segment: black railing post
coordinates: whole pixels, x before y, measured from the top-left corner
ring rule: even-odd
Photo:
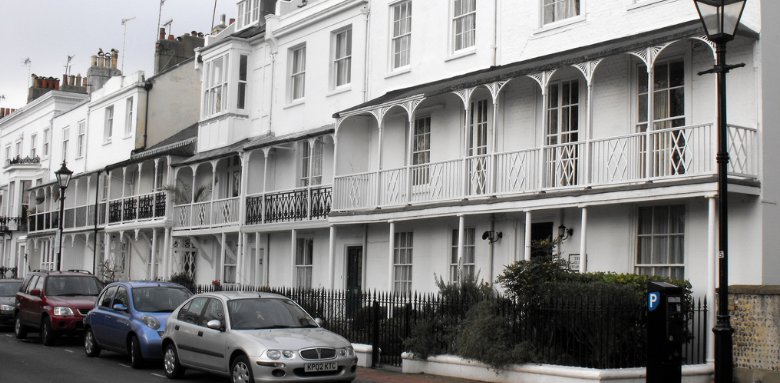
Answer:
[[[377,368],[379,361],[379,309],[380,307],[378,301],[374,300],[372,306],[371,316],[372,332],[371,336],[372,340],[372,355],[371,368]]]

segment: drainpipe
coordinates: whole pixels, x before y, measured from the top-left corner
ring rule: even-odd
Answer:
[[[149,104],[150,92],[153,87],[153,83],[150,79],[144,82],[144,89],[146,92],[146,102],[144,116],[144,123],[143,142],[143,146],[138,150],[145,150],[147,146],[148,119],[149,114],[148,110],[149,108]]]
[[[370,26],[370,4],[367,0],[361,12],[365,15],[365,27],[364,68],[363,100],[365,103],[368,99],[369,70],[369,48]]]
[[[95,198],[95,207],[93,217],[94,221],[93,238],[93,275],[97,275],[97,246],[98,224],[99,199],[100,183],[100,175],[102,171],[98,171],[96,175],[96,182],[95,189],[96,187]]]
[[[494,12],[493,29],[494,27],[493,34],[493,44],[491,48],[492,52],[492,66],[497,66],[497,41],[498,25],[497,27],[498,21],[498,16],[499,0],[494,0]]]

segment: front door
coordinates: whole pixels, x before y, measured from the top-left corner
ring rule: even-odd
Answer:
[[[539,257],[551,257],[553,253],[554,240],[553,231],[554,226],[553,222],[542,222],[538,223],[532,223],[531,230],[531,259]]]
[[[347,271],[346,283],[347,293],[347,315],[350,316],[359,309],[361,301],[362,289],[363,261],[363,250],[362,246],[349,246],[347,249],[347,257],[346,261]]]

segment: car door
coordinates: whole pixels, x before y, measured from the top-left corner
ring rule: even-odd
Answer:
[[[25,309],[27,317],[25,321],[30,325],[36,328],[40,328],[43,309],[43,296],[45,296],[44,288],[45,276],[39,276],[34,282],[29,285],[27,296],[26,309]],[[33,291],[37,291],[38,295],[31,294]]]
[[[89,313],[90,319],[90,323],[93,333],[99,344],[105,346],[109,344],[108,341],[109,327],[108,322],[110,318],[108,314],[111,309],[111,303],[117,290],[118,286],[110,286],[104,290],[98,299],[97,305],[93,311]]]
[[[205,308],[202,313],[198,321],[197,344],[198,351],[196,356],[198,363],[208,369],[216,371],[227,372],[225,351],[227,333],[223,331],[208,328],[207,323],[212,320],[218,320],[224,324],[225,322],[225,312],[222,301],[216,298],[209,298]]]
[[[180,361],[186,365],[199,366],[197,358],[197,351],[199,351],[199,343],[197,333],[200,328],[197,324],[200,316],[207,302],[208,298],[204,297],[196,297],[182,307],[178,314],[175,322],[173,325],[173,340],[176,345]]]
[[[20,318],[23,323],[27,323],[31,322],[31,303],[30,299],[31,297],[30,292],[34,287],[39,277],[38,275],[33,275],[27,279],[20,290],[17,295],[17,304],[18,314]]]
[[[122,350],[126,350],[126,342],[127,336],[130,330],[130,317],[129,306],[130,306],[128,289],[124,286],[120,285],[118,287],[110,309],[106,311],[108,317],[107,324],[107,346]],[[124,305],[127,311],[116,310],[113,308],[118,304]]]

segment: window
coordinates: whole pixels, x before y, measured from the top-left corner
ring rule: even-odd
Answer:
[[[8,144],[5,148],[5,159],[7,164],[11,164],[8,162],[12,159],[11,150],[11,146],[9,145]]]
[[[459,230],[455,229],[452,233],[450,267],[450,282],[457,283],[461,281],[460,278],[459,269],[462,274],[464,282],[475,278],[475,228],[465,228],[464,232],[463,251],[462,258],[459,263],[458,256],[458,238]]]
[[[660,206],[640,207],[639,212],[639,222],[635,273],[645,275],[659,275],[679,279],[684,279],[684,235],[685,207],[681,204],[671,206]]]
[[[104,201],[108,199],[109,193],[109,189],[110,179],[108,175],[105,175],[102,179],[102,191],[101,200]]]
[[[295,264],[296,272],[296,285],[300,288],[312,288],[313,250],[313,239],[309,238],[298,238],[297,240]]]
[[[35,158],[37,154],[36,150],[37,142],[37,134],[32,134],[31,137],[30,156],[31,158]]]
[[[488,176],[487,174],[488,158],[487,154],[488,146],[488,100],[480,100],[471,103],[471,112],[469,115],[468,155],[469,183],[470,193],[483,194],[486,190]]]
[[[431,117],[423,117],[415,120],[412,154],[412,179],[413,185],[421,185],[428,184],[429,180],[429,167],[419,165],[427,165],[430,161],[430,131]]]
[[[198,324],[199,326],[206,327],[209,321],[214,320],[218,320],[224,323],[224,310],[222,302],[218,299],[214,298],[209,298],[205,308],[199,319]]]
[[[322,138],[315,138],[314,143],[313,154],[311,150],[310,141],[307,140],[302,142],[301,157],[301,186],[309,186],[309,179],[311,179],[311,185],[319,185],[322,181],[322,170],[323,146]]]
[[[579,84],[577,80],[555,82],[548,87],[548,100],[547,111],[548,115],[546,133],[545,144],[554,147],[545,154],[547,166],[546,171],[552,186],[565,186],[577,184],[577,173],[579,149],[578,144],[569,144],[578,142],[579,102]]]
[[[225,263],[223,266],[223,282],[227,284],[231,284],[236,283],[237,251],[225,251]]]
[[[133,97],[126,99],[126,113],[125,128],[124,132],[125,136],[130,136],[132,132],[133,120]]]
[[[44,129],[43,138],[43,146],[42,148],[43,156],[48,156],[49,152],[49,129]]]
[[[205,118],[220,112],[227,108],[227,99],[228,85],[227,80],[228,56],[224,55],[207,63],[205,71],[205,85],[206,89],[204,95],[204,106],[203,111]]]
[[[457,51],[475,46],[475,33],[476,11],[476,0],[453,0],[453,27],[452,31],[453,35],[453,51]]]
[[[117,304],[121,304],[125,306],[125,307],[129,307],[129,298],[127,289],[123,287],[119,287],[114,298],[112,307]]]
[[[654,66],[653,129],[657,130],[685,126],[684,89],[684,64],[681,60],[673,62],[658,63]],[[646,69],[645,65],[640,65],[638,71],[637,131],[644,132],[647,128],[647,97],[648,91]]]
[[[23,142],[22,140],[18,140],[15,145],[16,145],[16,155],[17,157],[21,157],[22,155]]]
[[[112,286],[104,291],[100,298],[98,298],[99,305],[102,307],[106,308],[110,308],[111,306],[111,302],[118,287],[116,286]]]
[[[580,15],[580,0],[543,0],[543,24],[548,24]]]
[[[260,10],[259,4],[259,0],[246,0],[238,3],[238,30],[248,26],[253,23],[259,20],[259,16]]]
[[[68,126],[63,129],[63,134],[62,153],[62,157],[63,161],[67,160],[68,156],[67,157],[70,134],[70,130]]]
[[[104,143],[108,143],[111,142],[113,131],[113,125],[114,107],[110,106],[105,109],[104,122]]]
[[[391,69],[397,69],[409,65],[410,61],[411,29],[411,20],[412,14],[411,1],[402,1],[391,6],[391,48]]]
[[[248,59],[247,55],[239,55],[239,71],[237,93],[237,109],[245,109],[245,103],[247,83],[247,66],[248,64],[247,59]]]
[[[339,87],[351,83],[351,66],[352,44],[352,30],[350,26],[349,28],[336,32],[333,37],[332,80],[332,88]]]
[[[86,130],[85,125],[86,125],[84,120],[78,122],[78,130],[77,153],[77,157],[80,158],[84,156],[85,144],[85,138]]]
[[[306,47],[305,45],[294,48],[291,47],[289,57],[290,67],[289,74],[290,72],[289,87],[289,101],[294,101],[303,98],[305,94],[305,78],[306,56]]]
[[[400,232],[395,234],[394,243],[393,271],[394,279],[394,292],[403,294],[411,292],[412,284],[413,243],[413,232]]]

